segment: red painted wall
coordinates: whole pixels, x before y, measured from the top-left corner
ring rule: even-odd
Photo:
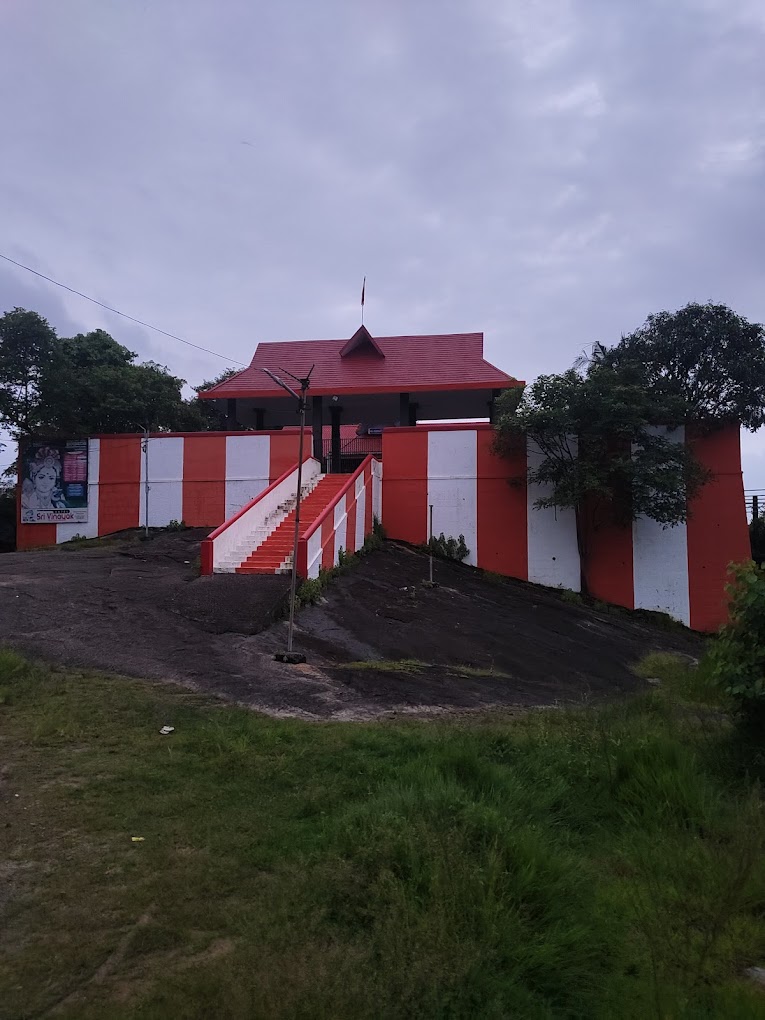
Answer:
[[[729,564],[751,559],[751,552],[745,507],[740,456],[740,431],[736,425],[727,429],[703,436],[698,429],[688,428],[687,439],[700,463],[713,473],[713,477],[690,504],[687,531],[691,628],[703,631],[714,630],[727,615],[725,588]]]
[[[425,429],[403,429],[383,432],[383,504],[384,524],[389,537],[414,544],[421,544],[427,541],[427,479],[428,435]]]
[[[269,483],[274,482],[297,463],[299,448],[299,433],[283,433],[275,432],[271,433]],[[309,456],[310,452],[311,436],[310,431],[306,430],[304,442],[304,457]]]
[[[218,526],[225,518],[225,506],[226,441],[225,437],[200,435],[184,439],[183,464],[183,520],[189,526],[197,527]]]
[[[139,514],[141,460],[141,438],[133,436],[101,437],[100,444],[98,530],[100,536],[139,526]]]
[[[520,442],[511,455],[500,458],[493,453],[494,430],[486,429],[477,431],[477,566],[488,571],[524,579],[528,577],[526,452],[525,443]]]

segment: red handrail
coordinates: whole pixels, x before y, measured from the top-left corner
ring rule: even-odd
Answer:
[[[367,465],[377,459],[370,453],[343,486],[338,490],[333,499],[322,511],[319,515],[300,536],[301,541],[306,540],[320,527],[322,523],[329,515],[341,498],[355,482],[358,477],[362,475]]]

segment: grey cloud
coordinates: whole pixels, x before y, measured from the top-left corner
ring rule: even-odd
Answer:
[[[214,5],[195,0],[124,5],[116,0],[84,0],[76,6],[41,0],[33,5],[5,5],[0,17],[0,90],[15,97],[4,123],[5,158],[0,169],[0,221],[9,255],[24,249],[37,267],[157,325],[247,362],[258,340],[347,335],[357,326],[361,276],[367,273],[367,323],[380,333],[485,329],[488,357],[525,379],[569,365],[584,343],[615,340],[654,311],[713,296],[754,319],[765,320],[761,207],[765,129],[764,17],[756,0],[644,0],[475,1],[335,0],[256,5],[240,0]],[[224,366],[159,336],[108,321],[113,335],[193,381]],[[66,300],[66,313],[90,329],[91,309]]]

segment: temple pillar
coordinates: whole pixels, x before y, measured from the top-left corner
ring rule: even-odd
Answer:
[[[342,410],[341,406],[333,405],[330,408],[331,422],[331,473],[340,473],[341,469],[341,438],[340,429]]]
[[[323,467],[324,454],[323,449],[323,401],[321,396],[312,396],[312,415],[311,419],[312,425],[313,457],[318,460]]]

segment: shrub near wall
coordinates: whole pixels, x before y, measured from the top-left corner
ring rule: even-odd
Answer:
[[[731,567],[732,582],[728,587],[730,623],[722,627],[710,655],[715,682],[737,703],[744,717],[758,721],[765,721],[765,569],[752,562]]]

